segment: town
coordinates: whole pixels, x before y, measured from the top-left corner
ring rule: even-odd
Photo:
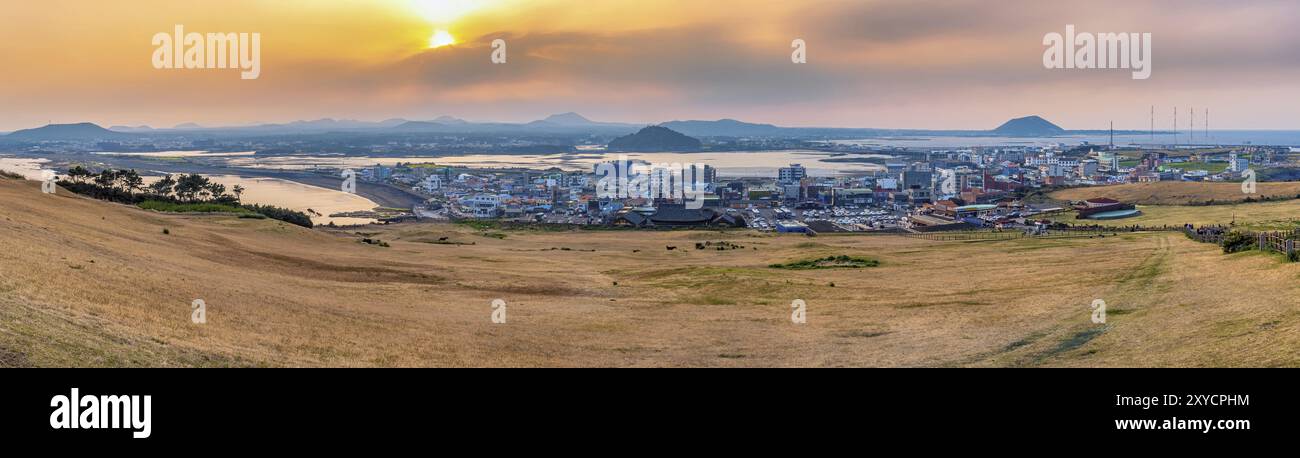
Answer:
[[[1281,168],[1291,163],[1292,148],[1264,147],[1148,149],[1085,145],[1071,148],[1060,147],[1000,147],[926,151],[884,161],[879,170],[858,174],[811,176],[804,164],[790,164],[768,177],[728,177],[706,164],[695,174],[705,190],[702,208],[688,208],[684,199],[657,195],[605,196],[598,192],[600,164],[589,171],[544,170],[442,166],[434,163],[399,163],[394,166],[378,165],[360,170],[361,180],[403,187],[425,199],[425,205],[415,209],[416,216],[440,219],[496,219],[514,222],[643,228],[708,227],[747,227],[762,231],[818,233],[833,232],[901,231],[924,232],[987,228],[1037,230],[1045,223],[1034,216],[1064,210],[1060,205],[1025,198],[1050,189],[1166,181],[1241,181],[1251,170]],[[1106,199],[1095,199],[1079,203],[1078,217],[1098,220],[1138,215],[1132,204]],[[646,175],[658,176],[670,171],[667,164],[642,163]],[[325,169],[317,172],[332,175],[341,170]]]

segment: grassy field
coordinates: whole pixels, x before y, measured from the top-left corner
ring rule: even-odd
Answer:
[[[1189,223],[1197,226],[1210,225],[1231,225],[1245,229],[1260,230],[1287,230],[1300,227],[1300,199],[1286,201],[1204,206],[1142,205],[1136,207],[1143,213],[1135,217],[1112,220],[1077,220],[1073,211],[1048,216],[1047,219],[1071,224],[1092,224],[1115,227],[1136,225],[1145,226],[1181,226]]]
[[[1049,197],[1064,201],[1075,201],[1101,197],[1109,197],[1128,203],[1143,205],[1185,205],[1191,203],[1203,203],[1210,200],[1218,202],[1238,202],[1250,197],[1256,199],[1267,197],[1275,197],[1293,199],[1300,195],[1300,182],[1258,182],[1255,195],[1242,193],[1242,184],[1235,182],[1197,182],[1163,181],[1152,183],[1142,183],[1074,188],[1053,192]]]
[[[1205,170],[1212,174],[1220,173],[1228,169],[1228,165],[1226,162],[1185,162],[1181,163],[1174,163],[1166,164],[1165,167],[1179,169],[1185,171]]]
[[[579,232],[506,230],[504,239],[479,235],[486,230],[464,225],[414,224],[355,230],[310,230],[277,221],[211,215],[158,213],[80,198],[69,193],[41,194],[38,183],[0,179],[0,366],[1300,366],[1300,266],[1258,254],[1222,255],[1216,247],[1195,243],[1178,234],[1127,234],[1119,237],[985,242],[936,242],[898,237],[768,235],[748,232]],[[841,256],[874,260],[872,267],[794,270],[769,267]],[[1096,326],[1088,318],[1095,298],[1108,303],[1108,323]],[[207,302],[207,324],[190,323],[190,303],[197,298]],[[491,303],[498,298],[508,303],[507,324],[493,324]],[[791,302],[807,303],[807,324],[791,323]],[[696,242],[732,242],[743,249],[695,250]],[[360,242],[362,238],[384,240],[390,248]]]

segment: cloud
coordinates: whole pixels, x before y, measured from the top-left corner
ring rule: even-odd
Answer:
[[[792,125],[984,128],[1011,115],[1042,112],[1063,124],[1092,125],[1121,112],[1144,112],[1149,105],[1207,105],[1242,126],[1286,127],[1299,109],[1262,101],[1300,98],[1300,55],[1293,50],[1300,37],[1290,18],[1300,17],[1300,3],[1269,0],[1238,2],[1204,0],[1059,2],[950,0],[763,2],[748,1],[582,2],[543,0],[502,2],[500,8],[479,9],[452,28],[462,44],[416,52],[433,27],[386,15],[354,19],[357,10],[318,8],[307,22],[271,23],[252,18],[267,27],[263,77],[255,82],[240,82],[225,75],[130,73],[110,64],[94,74],[109,91],[84,81],[85,66],[19,71],[0,97],[11,103],[0,114],[44,118],[78,106],[88,112],[129,114],[132,124],[155,117],[231,120],[252,117],[367,117],[456,115],[522,121],[553,112],[575,110],[612,120],[647,122],[678,118],[730,117]],[[1135,82],[1124,71],[1063,71],[1042,68],[1042,34],[1063,31],[1066,23],[1093,32],[1152,32],[1155,46],[1153,78]],[[139,49],[95,51],[97,62],[136,62]],[[804,38],[809,45],[809,64],[790,64],[790,40]],[[497,37],[508,41],[509,63],[492,65],[488,44]],[[39,42],[41,30],[28,27],[8,43]],[[351,32],[332,35],[307,27],[319,23]],[[173,99],[183,93],[192,113],[180,112]],[[100,26],[94,33],[114,35]]]

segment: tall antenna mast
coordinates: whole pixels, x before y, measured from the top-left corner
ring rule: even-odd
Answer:
[[[1194,109],[1189,108],[1189,144],[1194,143]]]
[[[1178,108],[1174,107],[1173,114],[1173,126],[1174,146],[1176,147],[1178,143],[1178,138],[1177,109]]]
[[[1210,109],[1206,108],[1205,113],[1205,137],[1208,143],[1209,139],[1209,110]]]
[[[1151,142],[1153,145],[1155,140],[1154,137],[1154,105],[1151,106],[1150,121],[1150,134]]]
[[[1114,150],[1114,130],[1113,121],[1114,120],[1110,121],[1110,149]]]

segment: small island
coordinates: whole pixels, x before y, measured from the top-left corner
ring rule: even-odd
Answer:
[[[608,151],[625,152],[688,152],[701,150],[702,146],[700,140],[696,139],[662,126],[648,126],[636,133],[616,138],[608,144]]]

